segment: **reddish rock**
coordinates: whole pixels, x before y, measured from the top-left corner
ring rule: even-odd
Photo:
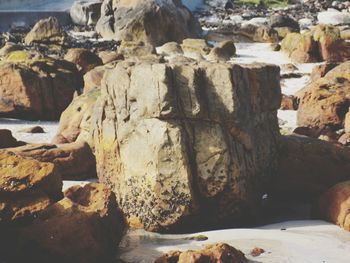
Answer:
[[[338,225],[348,231],[350,231],[350,181],[346,181],[336,185],[331,188],[320,197],[318,205],[318,209],[322,218],[337,225]]]
[[[350,179],[350,149],[339,144],[327,142],[316,139],[300,136],[290,135],[292,136],[281,136],[278,157],[278,170],[271,182],[271,191],[276,197],[288,199],[303,198],[310,198],[315,197],[334,185],[342,181]]]
[[[0,151],[0,225],[6,223],[14,223],[20,220],[23,221],[29,221],[33,219],[37,213],[41,211],[57,200],[62,196],[62,182],[61,175],[54,164],[41,162],[36,160],[26,159],[13,153],[4,151]]]
[[[327,127],[335,130],[343,128],[344,124],[345,116],[348,111],[350,104],[350,96],[348,95],[350,91],[350,79],[334,75],[333,71],[330,71],[326,76],[313,83],[312,83],[303,89],[299,96],[300,100],[297,118],[298,126],[306,126],[316,128],[321,130]],[[346,76],[347,72],[343,74]]]
[[[284,95],[283,93],[282,98],[282,100],[280,108],[282,110],[297,110],[298,108],[298,98],[292,95]]]
[[[9,58],[2,62],[0,66],[0,117],[13,117],[23,119],[56,120],[73,99],[73,95],[75,91],[81,89],[83,85],[82,75],[77,70],[74,64],[66,61],[49,58],[32,58],[28,57],[26,52],[22,51],[15,51],[21,54],[10,54]]]
[[[83,188],[78,186],[67,190],[65,194],[65,198],[41,212],[36,220],[31,224],[20,229],[16,244],[11,255],[15,262],[80,262],[88,263],[107,262],[114,262],[115,256],[118,245],[125,231],[125,220],[116,203],[115,195],[103,185],[93,183],[87,185]]]
[[[256,257],[257,257],[264,253],[265,251],[264,249],[257,247],[256,247],[252,249],[250,253],[251,256]]]
[[[100,57],[89,50],[81,48],[71,48],[73,49],[69,49],[67,53],[64,57],[64,59],[73,63],[77,66],[78,70],[84,74],[96,67],[102,65],[102,60]]]
[[[96,178],[96,161],[91,149],[87,143],[82,141],[68,144],[64,144],[59,146],[47,144],[29,144],[21,147],[6,149],[6,151],[11,152],[24,157],[34,159],[43,162],[53,163],[60,172],[64,180],[84,180],[90,178]]]
[[[243,263],[248,261],[242,252],[227,244],[223,243],[216,243],[218,244],[210,245],[206,246],[204,249],[195,251],[190,250],[185,252],[175,251],[170,252],[162,256],[155,261],[155,263],[203,263],[201,262],[210,263]]]

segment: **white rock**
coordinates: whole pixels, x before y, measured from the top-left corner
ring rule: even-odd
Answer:
[[[346,24],[350,24],[350,13],[348,12],[341,12],[337,10],[333,9],[328,9],[328,10],[323,12],[319,12],[317,18],[319,23],[323,24],[336,25]]]
[[[266,25],[268,24],[268,18],[264,17],[256,17],[251,19],[241,24],[243,25],[248,24],[252,24],[257,26]]]
[[[313,24],[313,20],[308,18],[302,18],[304,19],[300,19],[298,22],[301,29],[306,29],[312,26]]]

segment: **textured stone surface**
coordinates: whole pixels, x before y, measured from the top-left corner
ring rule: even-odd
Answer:
[[[298,63],[306,63],[323,61],[332,62],[344,62],[350,59],[350,44],[341,38],[340,31],[338,28],[330,26],[318,25],[310,31],[301,34],[297,33],[288,33],[282,42],[282,50],[286,52],[290,56],[292,60]]]
[[[49,44],[61,45],[64,43],[65,39],[64,32],[61,30],[59,22],[57,18],[55,17],[49,17],[49,18],[38,21],[30,32],[26,35],[25,40],[25,44],[29,45],[34,44],[40,44],[51,45]]]
[[[81,48],[71,48],[73,49],[69,49],[67,53],[64,57],[64,59],[71,62],[75,64],[79,70],[81,72],[84,74],[98,66],[103,65],[102,60],[99,56],[87,49]]]
[[[348,111],[350,104],[350,99],[349,95],[350,89],[350,62],[344,62],[327,73],[324,77],[317,80],[304,88],[303,90],[299,91],[299,95],[300,100],[297,118],[298,126],[306,126],[322,130],[326,128],[339,129],[344,127],[345,116]]]
[[[318,206],[320,213],[321,217],[328,221],[338,225],[348,231],[350,231],[350,181],[345,181],[334,186],[324,193],[319,200]]]
[[[107,72],[101,87],[101,97],[97,100],[92,119],[93,133],[99,178],[115,191],[120,206],[126,215],[130,225],[158,231],[184,227],[182,223],[198,217],[203,225],[232,220],[250,216],[261,197],[261,187],[274,170],[276,155],[276,140],[279,134],[276,113],[280,105],[281,97],[279,82],[279,68],[274,66],[253,65],[244,66],[215,63],[189,64],[178,63],[169,64],[120,62],[114,69]]]
[[[115,195],[102,184],[91,183],[83,187],[72,187],[65,192],[65,198],[56,203],[40,213],[38,217],[32,224],[19,229],[17,236],[17,240],[12,248],[11,259],[15,262],[21,262],[25,261],[32,262],[84,262],[88,263],[107,262],[113,262],[118,245],[125,231],[125,220],[115,201]]]
[[[216,243],[218,244],[210,245],[206,246],[204,249],[200,250],[193,251],[191,250],[183,252],[179,251],[173,251],[169,252],[156,260],[155,263],[199,263],[203,262],[210,263],[244,263],[249,261],[247,259],[242,252],[227,244],[223,243]]]
[[[46,162],[53,163],[61,174],[63,180],[83,180],[96,177],[96,163],[95,158],[88,144],[83,141],[73,143],[63,144],[58,147],[56,145],[44,144],[29,144],[24,146],[6,149],[6,151],[12,152],[23,157],[37,160],[41,162]]]
[[[180,0],[159,1],[153,0],[136,0],[132,1],[122,0],[104,0],[101,11],[101,17],[98,22],[96,28],[97,32],[105,38],[110,38],[119,41],[129,41],[149,43],[154,46],[158,46],[171,41],[181,42],[184,38],[191,37],[198,37],[201,30],[198,22],[187,8],[183,6]]]
[[[25,221],[33,219],[37,213],[44,209],[62,196],[62,186],[61,175],[53,164],[41,162],[34,160],[26,159],[17,155],[2,150],[0,153],[0,225],[4,223],[12,223],[19,220]]]
[[[73,22],[74,23],[80,25],[95,25],[100,17],[101,13],[101,7],[103,0],[80,0],[78,1],[74,1],[74,2],[70,10],[70,15]]]
[[[312,198],[316,197],[334,185],[342,181],[350,179],[350,149],[337,143],[332,143],[303,136],[298,136],[292,135],[290,136],[282,136],[279,145],[278,170],[273,179],[271,185],[272,191],[277,198],[284,198],[294,200],[297,198]]]
[[[63,110],[69,105],[73,98],[73,95],[76,90],[82,89],[83,83],[82,76],[77,70],[74,64],[67,61],[54,59],[45,57],[31,57],[31,54],[23,51],[16,51],[9,54],[6,60],[0,63],[0,117],[12,117],[24,119],[30,119],[53,120],[58,119]]]
[[[97,99],[101,93],[99,89],[94,89],[84,94],[83,94],[75,98],[72,102],[62,114],[60,120],[59,127],[57,133],[53,139],[53,143],[61,144],[62,143],[69,143],[77,141],[87,141],[92,147],[93,143],[91,139],[90,132],[91,117],[94,106]]]

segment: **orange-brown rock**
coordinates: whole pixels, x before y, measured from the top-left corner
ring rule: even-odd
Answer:
[[[25,144],[25,143],[17,141],[17,139],[13,137],[12,133],[10,130],[4,129],[0,129],[0,149],[4,148],[15,147]]]
[[[341,38],[339,29],[338,28],[326,25],[318,25],[313,29],[302,34],[296,33],[288,33],[282,42],[282,50],[286,52],[295,62],[306,63],[322,61],[335,62],[343,62],[350,59],[350,44]]]
[[[155,261],[155,263],[216,263],[244,263],[248,261],[242,252],[227,244],[223,243],[216,243],[218,244],[210,245],[206,246],[204,249],[200,250],[193,251],[191,250],[183,252],[179,251],[172,251],[162,256]]]
[[[316,65],[312,70],[310,78],[310,81],[313,82],[325,76],[328,72],[340,64],[336,63],[329,63],[329,62],[324,64],[318,65]]]
[[[41,57],[31,57],[24,51],[16,51],[9,54],[8,58],[0,64],[0,117],[13,117],[23,119],[30,119],[53,120],[58,119],[60,115],[73,99],[73,95],[76,90],[82,89],[83,83],[82,76],[77,70],[74,64],[67,61]]]
[[[15,221],[22,220],[26,221],[33,219],[37,213],[59,199],[62,195],[62,183],[61,176],[54,164],[41,162],[36,160],[26,159],[10,152],[0,151],[0,224],[5,223],[14,223]]]
[[[104,65],[105,64],[110,63],[110,62],[118,60],[123,60],[124,58],[125,57],[121,54],[115,51],[105,50],[107,51],[102,51],[98,53],[98,55],[101,59]]]
[[[264,253],[265,251],[264,249],[257,247],[256,247],[252,249],[250,253],[251,256],[256,257],[257,257]]]
[[[64,143],[68,143],[82,140],[87,141],[93,148],[93,143],[91,139],[90,132],[91,116],[95,103],[97,99],[100,95],[100,89],[94,89],[84,94],[83,94],[75,98],[66,110],[62,113],[59,126],[58,131],[53,140],[53,143],[61,144]]]
[[[11,152],[24,157],[34,159],[43,162],[53,163],[61,174],[63,180],[83,180],[96,177],[96,163],[95,158],[89,145],[85,141],[76,142],[67,144],[63,144],[59,146],[47,144],[30,144],[20,147],[6,149],[6,151]]]
[[[327,142],[302,136],[290,135],[292,136],[281,136],[279,144],[278,165],[278,170],[271,182],[271,190],[274,195],[278,197],[289,199],[314,197],[320,194],[339,182],[350,179],[350,149],[337,143]]]
[[[77,66],[78,70],[84,74],[96,67],[102,65],[102,60],[99,56],[87,49],[81,48],[71,48],[73,49],[69,49],[67,53],[64,57],[64,59],[75,64]]]
[[[67,190],[65,194],[65,198],[56,203],[40,213],[37,219],[30,225],[24,227],[19,230],[18,238],[11,254],[13,262],[21,262],[25,261],[30,262],[82,262],[86,263],[109,262],[113,262],[118,245],[125,231],[125,220],[116,203],[115,196],[111,191],[101,184],[91,183],[82,188],[77,186]]]
[[[334,130],[340,129],[344,127],[345,116],[348,111],[350,104],[350,98],[349,94],[350,90],[350,71],[349,62],[341,64],[330,71],[323,77],[305,87],[298,95],[300,100],[298,110],[297,121],[299,126],[307,126],[319,129],[321,130],[328,127]]]
[[[350,181],[346,181],[336,185],[331,188],[320,197],[318,205],[318,209],[322,218],[328,221],[338,225],[348,231],[350,231]]]
[[[282,98],[282,100],[280,108],[282,110],[297,110],[298,108],[298,98],[292,95],[284,95],[283,93]]]

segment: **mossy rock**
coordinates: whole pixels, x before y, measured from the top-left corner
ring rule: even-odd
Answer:
[[[31,54],[27,51],[22,50],[18,50],[16,51],[11,52],[6,56],[5,61],[8,62],[19,62],[31,60],[30,59],[34,56]]]

